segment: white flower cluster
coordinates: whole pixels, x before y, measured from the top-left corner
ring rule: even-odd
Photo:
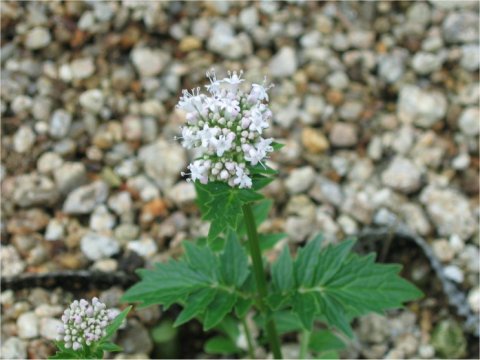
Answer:
[[[273,86],[267,86],[265,80],[263,85],[253,84],[247,92],[242,91],[241,84],[244,80],[241,72],[228,72],[229,76],[221,80],[217,80],[215,72],[212,70],[206,74],[211,83],[206,86],[209,95],[201,93],[199,88],[194,89],[190,92],[184,90],[177,106],[186,112],[187,125],[182,128],[182,144],[186,149],[198,148],[201,156],[188,166],[190,173],[181,175],[190,175],[192,181],[199,180],[203,185],[211,181],[225,181],[232,187],[249,188],[253,185],[247,164],[255,165],[262,162],[273,149],[272,144],[273,138],[266,139],[262,137],[264,129],[268,128],[272,113],[266,104],[269,100],[267,91]]]
[[[109,310],[104,303],[100,302],[98,298],[93,297],[91,306],[87,300],[81,299],[80,301],[76,300],[65,310],[62,316],[63,325],[58,328],[59,335],[57,337],[58,342],[64,340],[66,348],[71,348],[76,351],[82,349],[84,345],[90,346],[94,342],[98,341],[106,335],[106,328],[110,323],[119,313],[117,310]]]

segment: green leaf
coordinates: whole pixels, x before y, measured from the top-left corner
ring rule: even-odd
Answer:
[[[217,271],[218,267],[217,263],[217,259],[212,251],[209,247],[205,246],[198,246],[188,241],[184,241],[183,244],[187,261],[191,268],[200,272],[207,275],[209,279],[216,280],[218,276]]]
[[[273,205],[273,201],[269,199],[265,199],[254,204],[252,208],[253,215],[255,219],[255,223],[257,228],[268,218],[268,215]],[[237,232],[240,237],[246,234],[246,229],[243,217],[239,220],[239,224]]]
[[[262,175],[258,174],[254,174],[253,176],[252,174],[252,189],[256,191],[257,191],[265,187],[273,181],[274,179],[273,177],[269,177]]]
[[[312,293],[308,293],[302,294],[297,293],[294,297],[293,302],[293,308],[300,320],[305,329],[311,329],[312,327],[315,314],[318,313],[318,308],[315,297]]]
[[[242,318],[247,314],[253,303],[253,299],[251,298],[238,298],[237,303],[235,308],[235,312],[238,318]]]
[[[66,349],[68,350],[63,350],[57,351],[54,355],[50,356],[49,355],[49,359],[81,359],[84,357],[78,352],[76,352],[72,350],[70,350]]]
[[[285,146],[285,144],[283,144],[276,142],[272,142],[271,146],[273,147],[274,151],[278,151],[279,150]]]
[[[293,312],[289,311],[278,311],[273,314],[276,323],[278,332],[282,334],[299,331],[302,329],[302,325],[298,317]]]
[[[342,350],[346,348],[346,345],[334,334],[328,330],[321,330],[315,332],[311,334],[310,338],[309,347],[313,352],[321,353],[330,351],[335,350]]]
[[[315,270],[318,263],[321,243],[323,238],[319,235],[307,243],[307,245],[299,250],[295,263],[294,270],[295,268],[296,284],[302,284],[310,285],[313,281]]]
[[[340,359],[338,352],[334,351],[328,351],[326,352],[320,353],[320,354],[317,358],[317,359],[332,360]]]
[[[300,250],[294,263],[295,278],[292,301],[290,305],[293,311],[299,318],[304,328],[311,331],[313,320],[320,316],[331,326],[336,328],[351,337],[353,333],[349,323],[354,317],[359,316],[372,312],[380,313],[385,310],[402,307],[403,303],[421,297],[422,293],[413,285],[399,276],[400,266],[390,264],[379,264],[374,262],[374,255],[362,256],[350,253],[354,240],[348,240],[336,245],[330,245],[320,250],[321,237],[317,237]],[[281,267],[275,263],[272,269],[272,277],[275,289],[282,289],[282,278],[288,275],[280,274]],[[282,254],[281,261],[288,263],[286,255]]]
[[[277,260],[272,266],[272,280],[274,288],[277,292],[284,293],[289,291],[294,287],[293,268],[293,264],[292,260],[288,246],[285,246],[281,254]]]
[[[222,354],[226,355],[240,352],[235,343],[230,339],[226,337],[222,336],[215,336],[207,341],[204,347],[205,352],[209,354]]]
[[[121,313],[117,315],[113,321],[108,325],[106,329],[106,334],[104,338],[103,336],[103,339],[108,340],[112,337],[122,324],[128,314],[132,308],[132,306],[128,306],[128,307],[124,309]]]
[[[260,249],[263,251],[268,250],[274,247],[278,242],[279,241],[287,237],[288,235],[284,233],[273,233],[271,234],[259,234]]]
[[[245,281],[249,274],[248,263],[248,258],[236,235],[232,232],[229,232],[226,242],[226,245],[223,253],[220,257],[220,268],[223,279],[223,283],[227,285],[233,285],[240,288]]]
[[[178,326],[187,322],[196,316],[204,312],[207,307],[214,298],[217,292],[217,289],[208,288],[204,288],[189,296],[185,307],[175,321],[174,326]]]
[[[213,301],[209,305],[207,309],[205,315],[204,324],[204,332],[212,328],[222,321],[225,316],[231,311],[236,301],[236,294],[223,291],[218,291]]]
[[[249,166],[248,168],[251,174],[256,174],[275,175],[279,172],[265,165],[263,165],[259,163],[260,164],[258,164],[254,166]]]
[[[99,345],[99,349],[103,350],[101,351],[114,352],[119,352],[123,350],[122,347],[110,342],[104,342]]]

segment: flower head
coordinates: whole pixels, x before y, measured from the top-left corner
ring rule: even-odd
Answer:
[[[269,121],[272,114],[265,102],[269,101],[268,92],[272,85],[267,86],[265,80],[263,85],[252,84],[250,90],[244,93],[239,86],[246,80],[242,79],[243,72],[228,72],[228,76],[223,79],[217,79],[216,73],[212,70],[205,74],[211,83],[206,86],[209,95],[200,94],[200,88],[194,89],[190,92],[183,90],[177,107],[186,112],[187,125],[182,128],[182,144],[186,149],[200,148],[202,155],[187,167],[191,173],[182,173],[182,175],[189,175],[192,181],[199,181],[204,184],[210,181],[223,181],[234,187],[245,188],[250,188],[252,183],[248,165],[254,166],[262,162],[273,149],[271,145],[274,139],[264,139],[262,135],[264,130],[269,127]]]
[[[106,309],[106,305],[98,300],[98,298],[94,297],[91,304],[87,301],[83,299],[74,301],[64,312],[62,316],[63,325],[59,326],[57,340],[65,342],[65,348],[71,348],[76,351],[82,349],[84,345],[89,346],[94,342],[98,341],[106,335],[106,328],[115,318],[119,312],[112,309]]]

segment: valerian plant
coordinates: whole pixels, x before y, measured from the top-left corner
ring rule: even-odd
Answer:
[[[197,192],[197,202],[204,219],[211,223],[206,239],[184,242],[184,255],[179,259],[157,264],[151,269],[143,269],[138,272],[142,279],[125,293],[123,300],[147,306],[160,303],[165,309],[177,303],[184,307],[174,322],[179,326],[193,319],[200,321],[205,331],[216,329],[222,334],[210,339],[205,346],[206,352],[230,354],[242,352],[242,338],[250,358],[254,358],[257,346],[268,346],[275,358],[281,358],[281,337],[284,332],[300,331],[300,358],[314,355],[328,358],[339,356],[335,353],[345,346],[337,334],[354,337],[350,324],[354,318],[372,312],[401,307],[403,303],[418,298],[422,295],[417,288],[399,276],[400,266],[375,263],[375,255],[361,256],[351,252],[355,240],[347,240],[335,245],[322,246],[322,236],[315,236],[293,257],[287,245],[271,265],[263,259],[262,252],[284,238],[284,234],[258,234],[257,228],[267,217],[273,203],[258,192],[273,180],[276,172],[265,164],[265,160],[272,151],[279,149],[281,145],[263,136],[272,114],[267,104],[269,84],[254,84],[245,90],[241,73],[234,72],[219,81],[213,71],[206,74],[210,81],[206,87],[208,94],[203,94],[198,87],[190,92],[184,90],[177,107],[185,111],[187,124],[182,128],[181,140],[184,147],[195,150],[197,157],[189,166],[188,181],[193,181]],[[253,336],[248,323],[253,318],[260,330],[257,336]]]
[[[107,309],[105,304],[94,297],[91,304],[84,299],[74,301],[64,312],[62,316],[62,320],[63,324],[59,326],[56,344],[58,349],[55,355],[51,356],[50,359],[102,359],[105,352],[119,352],[123,349],[111,342],[113,336],[122,324],[131,308],[131,305],[121,312],[113,309]]]

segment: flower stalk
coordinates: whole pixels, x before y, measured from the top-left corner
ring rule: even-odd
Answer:
[[[258,303],[261,311],[265,317],[265,325],[267,338],[275,359],[282,359],[282,355],[280,347],[280,343],[273,315],[268,306],[266,306],[265,300],[268,294],[264,269],[256,226],[250,202],[242,206],[247,233],[248,241],[256,282],[258,294]]]

